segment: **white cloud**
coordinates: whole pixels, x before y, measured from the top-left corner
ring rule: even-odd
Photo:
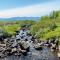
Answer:
[[[11,9],[0,11],[0,18],[6,18],[19,16],[17,17],[30,17],[33,16],[31,17],[40,16],[47,14],[52,11],[55,10],[60,10],[60,6],[59,8],[60,3],[58,2],[51,2],[53,3],[50,2],[48,3],[40,4],[28,6],[24,7]]]

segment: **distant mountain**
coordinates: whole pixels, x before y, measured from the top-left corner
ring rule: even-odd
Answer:
[[[9,18],[0,18],[0,21],[13,21],[16,20],[14,21],[23,20],[37,20],[41,18],[39,17],[13,17]]]

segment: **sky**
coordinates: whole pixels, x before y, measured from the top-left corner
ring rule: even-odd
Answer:
[[[48,14],[53,11],[56,10],[60,10],[60,0],[0,0],[0,18],[4,18],[17,17],[40,17],[44,15]]]

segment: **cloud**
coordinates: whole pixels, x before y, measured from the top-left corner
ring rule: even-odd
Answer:
[[[59,7],[60,3],[58,2],[53,2],[51,3],[50,1],[49,3],[39,4],[29,6],[16,8],[6,10],[0,11],[0,18],[5,18],[14,17],[18,17],[16,16],[21,17],[36,17],[44,15],[49,13],[54,10],[60,10],[60,5]]]

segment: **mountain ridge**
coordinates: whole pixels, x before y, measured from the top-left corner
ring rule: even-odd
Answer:
[[[13,17],[9,18],[0,18],[0,21],[13,21],[16,20],[14,21],[23,20],[39,20],[41,18],[39,17]]]

